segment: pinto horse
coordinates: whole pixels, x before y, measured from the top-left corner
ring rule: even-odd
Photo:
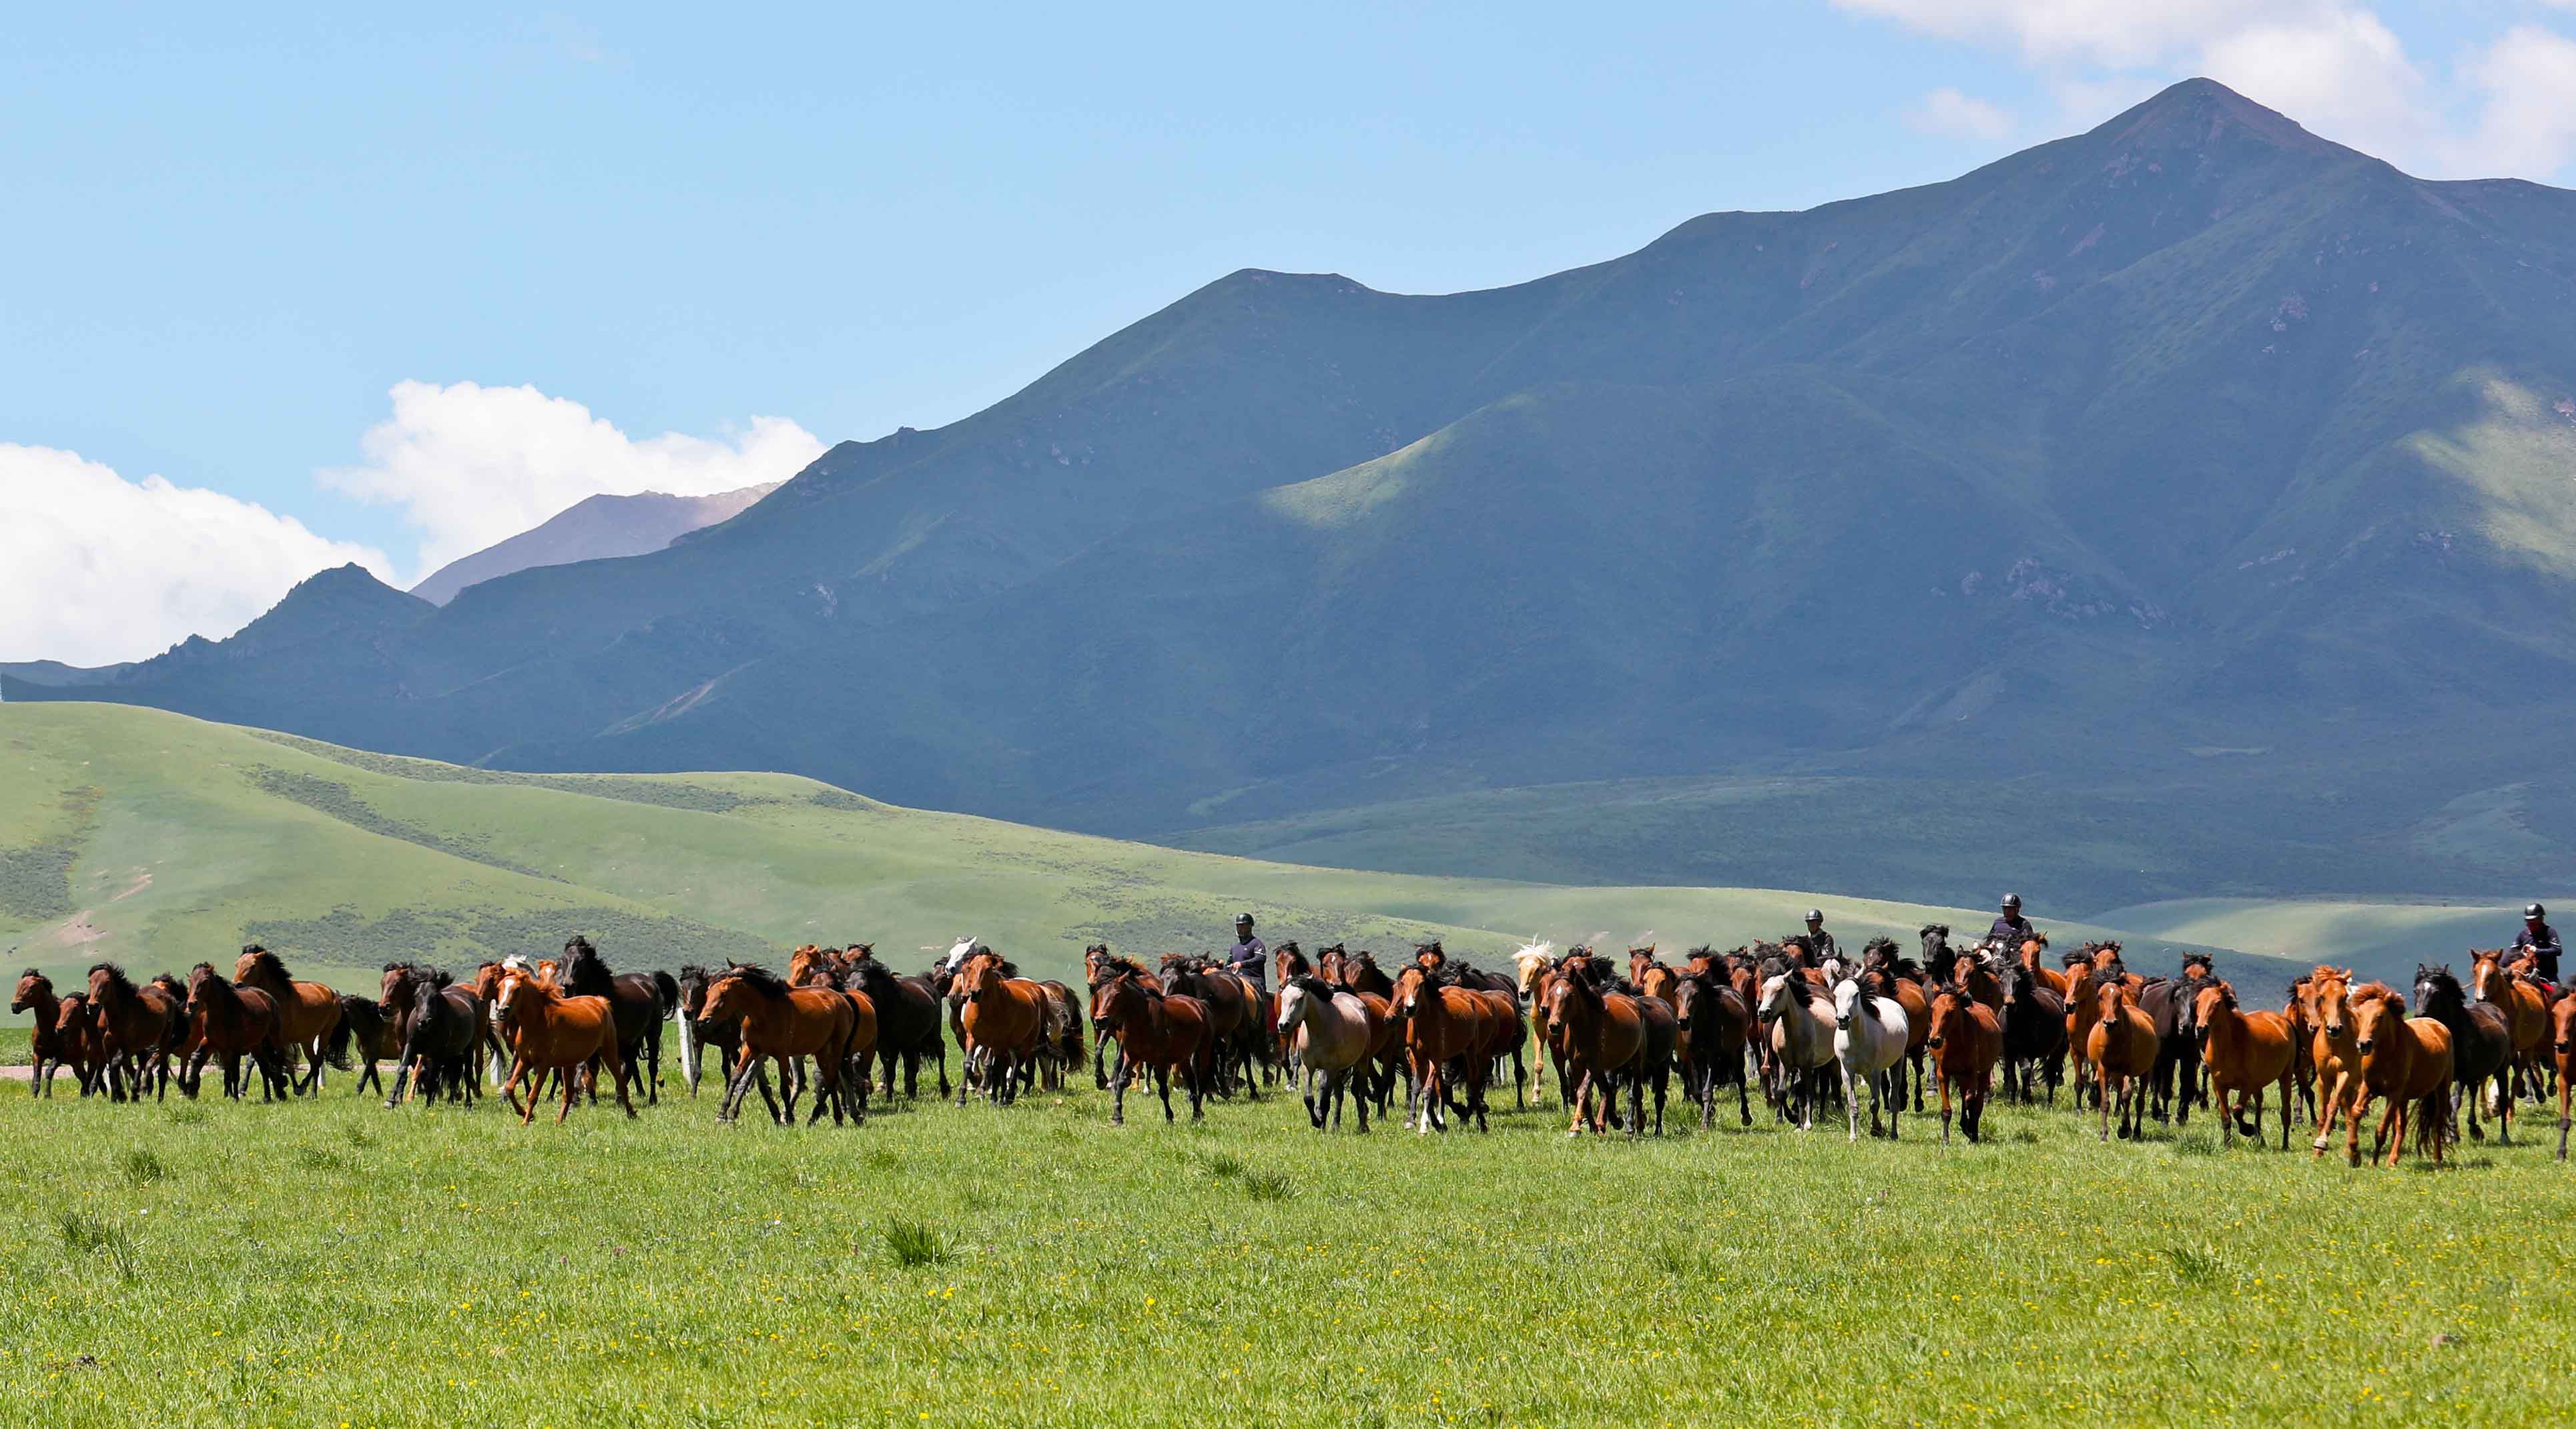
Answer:
[[[291,1092],[278,1037],[275,1002],[261,990],[240,988],[222,977],[211,963],[201,962],[191,970],[184,1012],[196,1034],[197,1046],[181,1073],[183,1091],[196,1095],[206,1061],[219,1057],[223,1065],[223,1095],[238,1101],[246,1092],[241,1063],[246,1054],[260,1075],[264,1102],[289,1098]]]
[[[2289,1020],[2283,1013],[2241,1011],[2231,984],[2213,979],[2196,994],[2195,1022],[2203,1031],[2201,1051],[2222,1132],[2222,1145],[2230,1145],[2241,1131],[2261,1146],[2261,1121],[2266,1087],[2277,1085],[2281,1099],[2281,1150],[2288,1150],[2294,1086],[2297,1078],[2296,1038]],[[2250,1103],[2251,1125],[2242,1120]]]
[[[522,1079],[533,1073],[540,1078],[549,1070],[558,1074],[563,1089],[557,1124],[565,1122],[581,1090],[581,1070],[603,1066],[610,1072],[617,1101],[631,1120],[638,1114],[627,1094],[613,1012],[605,999],[594,996],[569,996],[531,973],[513,969],[501,978],[498,1005],[514,1062],[500,1092],[514,1112],[521,1112],[523,1127],[532,1123],[538,1099],[534,1084],[523,1112],[517,1095]]]
[[[266,992],[278,1006],[280,1043],[304,1056],[310,1070],[296,1090],[303,1093],[319,1092],[323,1076],[325,1043],[342,1017],[338,994],[324,984],[294,980],[276,954],[255,943],[243,947],[236,963],[232,981]]]
[[[990,949],[979,946],[958,972],[955,987],[960,1001],[958,1025],[968,1071],[979,1071],[987,1098],[996,1106],[1015,1100],[1020,1069],[1034,1059],[1046,1026],[1046,998],[1036,983],[1011,975],[1008,964]],[[961,1078],[956,1104],[964,1106],[967,1090]]]
[[[1393,1003],[1419,1110],[1417,1135],[1447,1129],[1445,1110],[1452,1097],[1451,1061],[1462,1061],[1466,1094],[1462,1114],[1487,1131],[1486,1090],[1491,1059],[1485,1054],[1493,1039],[1490,1005],[1478,993],[1447,982],[1432,967],[1419,961],[1404,968],[1396,981]]]
[[[1117,1041],[1120,1050],[1112,1075],[1113,1125],[1123,1125],[1124,1094],[1133,1079],[1150,1076],[1161,1098],[1168,1124],[1177,1120],[1170,1100],[1173,1080],[1180,1080],[1192,1106],[1194,1121],[1202,1119],[1210,1050],[1207,1008],[1195,998],[1164,992],[1142,967],[1126,958],[1105,958],[1092,986],[1093,1023]]]
[[[1276,1034],[1291,1044],[1295,1062],[1309,1077],[1305,1099],[1312,1127],[1321,1132],[1340,1120],[1341,1106],[1355,1072],[1367,1060],[1376,1037],[1377,1014],[1356,994],[1330,986],[1310,974],[1291,977],[1281,983]],[[1368,1131],[1368,1101],[1364,1095],[1356,1097],[1359,1133]]]
[[[2401,1159],[2410,1116],[2417,1121],[2419,1153],[2428,1152],[2437,1167],[2442,1164],[2453,1062],[2448,1030],[2431,1017],[2407,1017],[2404,1000],[2391,990],[2380,988],[2381,997],[2356,997],[2353,1015],[2355,1042],[2360,1055],[2363,1112],[2373,1094],[2387,1097],[2389,1104],[2374,1142],[2374,1161],[2380,1145],[2388,1146],[2388,1166],[2395,1167]]]
[[[174,993],[170,985],[160,980],[138,988],[117,963],[100,961],[89,969],[89,1003],[101,1033],[111,1099],[140,1101],[149,1087],[157,1100],[165,1096],[170,1075],[167,1053],[186,1029],[184,989]]]
[[[2510,1093],[2515,1048],[2506,1011],[2485,1002],[2471,1002],[2451,968],[2419,964],[2413,992],[2422,1015],[2442,1023],[2452,1040],[2454,1101],[2465,1099],[2469,1134],[2483,1141],[2478,1102],[2487,1083],[2493,1081],[2499,1094],[2497,1116],[2500,1144],[2509,1144],[2514,1097]]]
[[[1929,1048],[1934,1067],[1935,1088],[1941,1104],[1942,1142],[1948,1144],[1953,1113],[1952,1098],[1957,1095],[1959,1128],[1973,1145],[1982,1135],[1982,1117],[2002,1050],[2001,1023],[1993,1011],[1971,997],[1960,985],[1953,983],[1939,987],[1931,999]]]
[[[53,1078],[63,1065],[74,1065],[77,1084],[81,1078],[82,1070],[71,1054],[76,1050],[76,1041],[61,1028],[62,999],[57,996],[48,977],[32,966],[22,971],[10,1008],[11,1014],[28,1014],[31,1018],[31,1096],[50,1097]]]
[[[719,1121],[733,1121],[756,1082],[776,1125],[794,1124],[796,1091],[783,1087],[786,1100],[783,1110],[760,1075],[765,1060],[777,1061],[783,1081],[795,1059],[814,1058],[815,1098],[807,1125],[817,1123],[828,1109],[838,1126],[844,1117],[843,1065],[856,1025],[856,1010],[847,996],[829,987],[793,987],[766,969],[734,963],[710,987],[701,1020],[739,1025],[743,1056],[719,1106]]]

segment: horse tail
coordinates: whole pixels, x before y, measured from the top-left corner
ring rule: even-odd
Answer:
[[[2449,1136],[2450,1098],[2451,1086],[2448,1082],[2429,1093],[2423,1098],[2417,1114],[2417,1149],[2419,1154],[2435,1154]]]
[[[341,1017],[336,1019],[328,1036],[326,1054],[330,1065],[339,1070],[352,1070],[351,1045],[356,1034],[355,1019],[350,1003],[356,999],[342,998]]]
[[[675,976],[667,971],[655,970],[651,976],[667,1016],[676,1013],[681,1004],[681,994],[679,984]]]

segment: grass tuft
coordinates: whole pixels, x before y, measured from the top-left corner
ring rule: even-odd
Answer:
[[[103,1252],[108,1256],[121,1278],[132,1281],[137,1270],[132,1238],[124,1231],[94,1216],[79,1211],[64,1211],[57,1218],[57,1232],[66,1251],[73,1256],[92,1256]]]
[[[2222,1258],[2206,1247],[2183,1245],[2165,1247],[2164,1253],[2171,1265],[2177,1280],[2185,1285],[2200,1286],[2215,1282],[2226,1273],[2226,1265]]]
[[[1241,1179],[1246,1192],[1255,1201],[1278,1202],[1289,1200],[1293,1191],[1292,1181],[1285,1174],[1273,1171],[1246,1172]]]
[[[207,1120],[207,1110],[203,1105],[193,1102],[183,1102],[171,1107],[166,1116],[172,1124],[190,1126],[201,1124]]]
[[[139,1186],[164,1181],[171,1175],[171,1168],[148,1148],[132,1148],[120,1158],[119,1168],[127,1184]]]
[[[2171,1152],[2177,1156],[2197,1157],[2216,1156],[2221,1151],[2220,1138],[2216,1133],[2206,1130],[2191,1130],[2176,1136],[2170,1143]]]
[[[954,1258],[954,1251],[945,1236],[936,1227],[920,1222],[896,1220],[883,1227],[882,1236],[889,1257],[898,1268],[913,1269],[943,1265]]]
[[[1215,1153],[1203,1158],[1202,1166],[1211,1176],[1221,1180],[1242,1179],[1247,1173],[1247,1166],[1239,1158],[1227,1153]]]

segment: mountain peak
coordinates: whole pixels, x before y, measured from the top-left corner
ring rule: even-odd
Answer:
[[[2293,120],[2207,77],[2196,77],[2176,83],[2094,129],[2092,135],[2135,147],[2166,149],[2206,149],[2233,133],[2251,137],[2275,148],[2321,154],[2346,154],[2354,152],[2310,133]]]
[[[254,654],[312,640],[406,627],[436,608],[429,602],[390,587],[360,565],[351,563],[318,572],[295,586],[277,604],[224,643],[235,654]]]

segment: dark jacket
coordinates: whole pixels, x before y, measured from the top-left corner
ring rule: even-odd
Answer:
[[[2526,925],[2512,946],[2516,950],[2530,949],[2543,980],[2556,984],[2559,980],[2559,961],[2563,951],[2560,938],[2552,926],[2543,922],[2537,935]]]
[[[1235,943],[1227,954],[1228,969],[1250,980],[1256,988],[1266,989],[1266,967],[1268,959],[1268,950],[1263,940],[1256,936]]]
[[[2034,935],[2035,929],[2025,918],[1998,916],[1987,935],[1988,942],[2015,949],[2024,941]]]

